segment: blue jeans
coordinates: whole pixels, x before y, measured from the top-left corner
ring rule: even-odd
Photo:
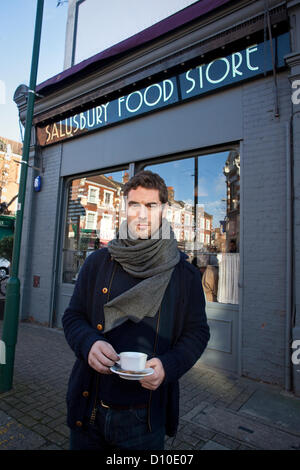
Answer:
[[[71,429],[70,442],[70,450],[100,450],[107,451],[127,449],[134,450],[164,450],[165,429],[161,428],[154,432],[150,432],[148,428],[148,413],[147,408],[123,410],[122,411],[104,408],[100,405],[98,406],[95,423],[84,428]]]

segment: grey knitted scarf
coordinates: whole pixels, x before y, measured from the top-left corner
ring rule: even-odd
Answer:
[[[134,277],[144,279],[133,287],[108,302],[104,305],[105,327],[104,333],[117,327],[129,319],[137,323],[145,317],[154,317],[158,310],[171,277],[174,268],[180,259],[180,254],[173,231],[167,219],[163,218],[162,223],[160,227],[151,239],[133,239],[127,233],[127,220],[123,222],[117,237],[108,243],[108,249],[112,258],[120,264],[124,270]]]

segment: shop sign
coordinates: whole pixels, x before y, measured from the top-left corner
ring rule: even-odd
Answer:
[[[43,127],[37,127],[37,136],[39,145],[44,146],[75,137],[79,135],[139,116],[155,110],[161,109],[213,91],[257,76],[272,70],[272,59],[269,41],[252,45],[245,49],[197,66],[179,75],[162,81],[107,102]],[[284,67],[284,56],[290,52],[289,32],[272,39],[277,68]]]
[[[272,70],[272,59],[269,42],[254,45],[225,57],[220,57],[209,63],[200,65],[180,75],[180,88],[183,99],[194,97],[234,83],[239,82]],[[289,51],[289,35],[287,33],[273,40],[274,54],[277,48],[277,59],[276,68],[284,67],[284,57]]]

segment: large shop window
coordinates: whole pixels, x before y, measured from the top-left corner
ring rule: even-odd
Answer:
[[[230,151],[222,152],[163,163],[150,165],[144,168],[159,174],[165,181],[168,187],[169,201],[166,216],[171,224],[179,246],[189,257],[189,261],[195,265],[202,273],[202,284],[207,302],[216,302],[228,304],[238,304],[238,287],[240,258],[239,254],[240,236],[240,155],[235,149]]]
[[[66,221],[66,229],[63,253],[63,268],[62,279],[64,283],[75,283],[80,269],[87,256],[95,250],[106,246],[109,240],[113,239],[119,229],[120,225],[126,216],[124,202],[122,196],[122,190],[123,186],[129,177],[128,170],[121,171],[84,177],[72,180],[69,185],[68,194],[68,203]]]
[[[177,160],[145,166],[145,168],[157,173],[163,177],[168,187],[169,201],[165,214],[172,226],[179,248],[189,256],[189,261],[201,271],[203,287],[207,302],[216,302],[230,304],[238,304],[238,296],[240,229],[240,155],[235,149],[227,151]],[[64,283],[75,283],[80,269],[87,256],[95,250],[104,247],[116,234],[122,222],[126,217],[126,209],[123,194],[123,186],[129,177],[127,170],[83,177],[71,181],[69,187],[65,237],[63,253],[63,268],[62,279]]]

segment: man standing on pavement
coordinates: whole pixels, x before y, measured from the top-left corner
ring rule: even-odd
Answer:
[[[63,325],[66,338],[77,358],[70,377],[67,395],[68,424],[71,429],[71,449],[87,449],[110,450],[114,449],[163,450],[165,435],[174,436],[177,430],[179,415],[179,378],[193,366],[207,346],[209,335],[200,272],[186,261],[187,256],[179,250],[171,226],[164,216],[168,198],[168,192],[164,180],[157,174],[147,171],[142,171],[130,179],[124,186],[127,215],[115,239],[108,243],[108,247],[96,251],[88,257],[80,271],[70,303],[63,316]],[[119,358],[118,352],[133,351],[146,353],[149,357],[145,368],[153,368],[153,374],[139,380],[125,380],[109,370]]]

